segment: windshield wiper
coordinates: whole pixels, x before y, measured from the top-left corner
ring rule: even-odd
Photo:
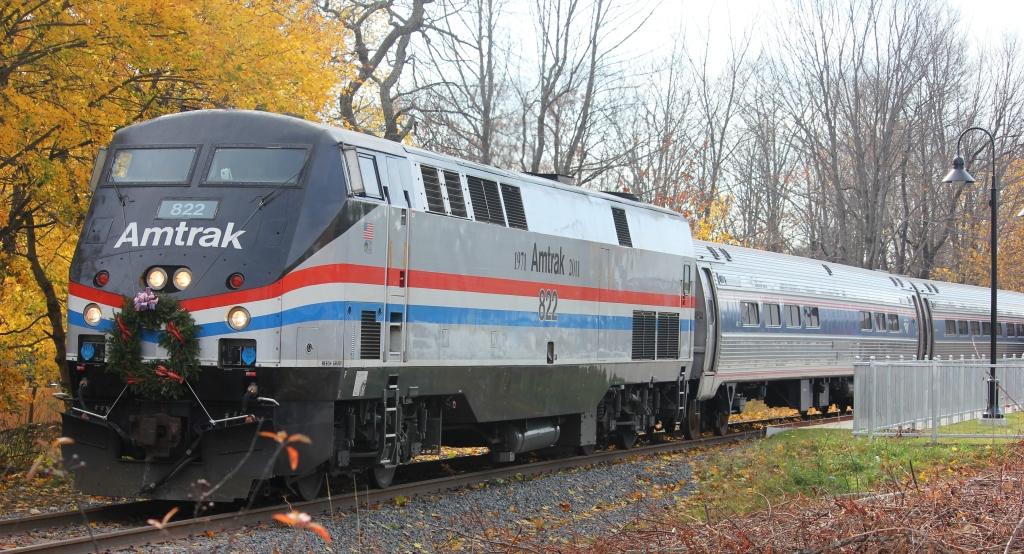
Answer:
[[[258,197],[258,202],[256,207],[243,222],[240,229],[245,229],[247,225],[255,215],[277,197],[285,188],[289,188],[297,185],[299,176],[305,167],[299,169],[296,173],[280,183],[264,195]]]

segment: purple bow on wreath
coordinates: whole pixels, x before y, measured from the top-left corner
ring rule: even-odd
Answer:
[[[133,301],[136,311],[152,310],[156,308],[158,298],[154,292],[148,287],[136,294]]]

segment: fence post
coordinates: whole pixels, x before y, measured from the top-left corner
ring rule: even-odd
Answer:
[[[938,382],[939,375],[938,364],[935,360],[930,360],[931,378],[931,384],[929,394],[929,405],[931,416],[931,433],[933,445],[937,444],[938,435],[939,419],[938,415],[939,411],[939,403],[937,397],[940,392],[941,387]]]
[[[875,422],[875,412],[878,408],[877,397],[878,393],[877,389],[878,385],[878,370],[875,364],[873,355],[869,360],[868,364],[868,368],[871,373],[871,378],[870,382],[876,390],[872,390],[872,401],[869,411],[870,415],[868,421],[869,440],[874,440]]]

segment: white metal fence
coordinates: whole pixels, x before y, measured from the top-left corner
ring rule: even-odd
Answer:
[[[931,435],[933,441],[941,437],[957,438],[1001,436],[1009,438],[1024,438],[1024,436],[1009,434],[1007,428],[994,425],[984,433],[943,432],[939,427],[965,421],[979,419],[987,406],[990,363],[983,359],[973,359],[909,361],[884,359],[855,363],[855,384],[854,435]],[[999,361],[996,374],[999,386],[999,404],[1004,413],[1020,410],[1024,401],[1024,358],[1007,358]]]

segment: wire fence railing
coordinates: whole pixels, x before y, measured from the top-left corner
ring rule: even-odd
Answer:
[[[1005,425],[1006,420],[996,421],[981,418],[988,404],[988,389],[991,364],[985,359],[960,358],[943,360],[911,360],[873,359],[855,363],[855,403],[853,429],[855,435],[880,436],[931,436],[933,442],[941,438],[987,438],[997,436],[1005,438],[1024,438],[1012,428]],[[1024,358],[1011,357],[998,360],[996,373],[1000,409],[1005,414],[1021,410],[1024,399]],[[955,425],[978,419],[975,425]]]

